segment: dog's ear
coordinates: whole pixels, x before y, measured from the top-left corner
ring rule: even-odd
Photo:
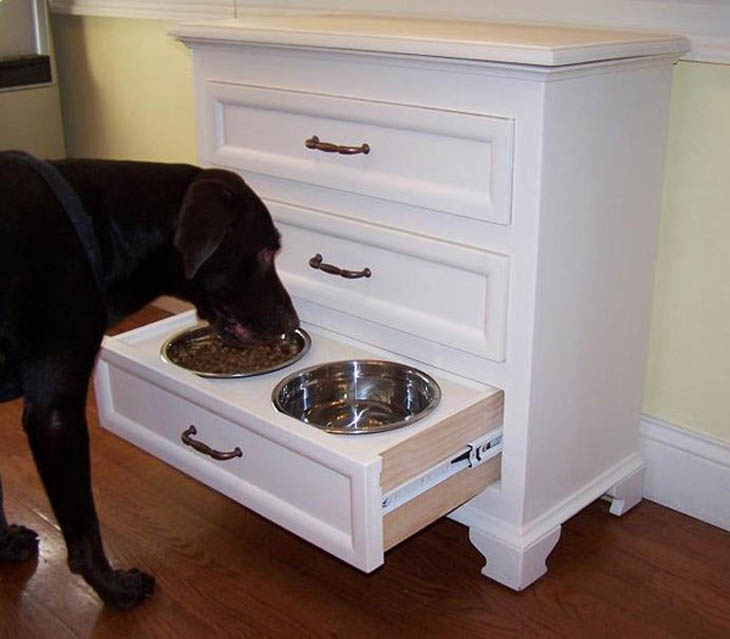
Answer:
[[[228,229],[235,219],[235,209],[231,205],[232,194],[221,180],[206,178],[196,180],[189,186],[182,204],[176,233],[174,239],[174,245],[182,255],[186,278],[191,279],[199,269],[212,255],[220,245]]]

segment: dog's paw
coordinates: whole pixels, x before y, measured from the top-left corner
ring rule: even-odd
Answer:
[[[113,583],[107,591],[100,594],[105,604],[117,610],[127,610],[135,607],[151,596],[155,586],[155,579],[150,575],[136,569],[129,570],[118,570],[113,572]]]
[[[0,561],[24,561],[38,556],[39,541],[37,533],[30,529],[20,525],[10,525],[5,528],[0,530]]]

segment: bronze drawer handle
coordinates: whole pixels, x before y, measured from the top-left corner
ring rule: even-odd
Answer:
[[[371,270],[367,267],[359,271],[354,271],[343,269],[334,265],[323,263],[323,257],[321,254],[317,254],[308,261],[310,268],[321,270],[327,273],[340,276],[348,279],[369,278],[372,274]]]
[[[193,448],[197,451],[211,457],[216,460],[222,461],[231,459],[237,457],[243,457],[243,453],[239,447],[236,447],[233,451],[227,452],[222,452],[212,449],[207,445],[199,441],[193,440],[191,436],[197,434],[197,431],[194,425],[190,425],[181,435],[181,439],[184,444]]]
[[[364,143],[358,146],[347,146],[339,145],[327,142],[321,142],[318,137],[315,135],[305,141],[305,146],[310,149],[331,153],[337,153],[346,155],[367,154],[370,152],[370,148],[368,144]]]

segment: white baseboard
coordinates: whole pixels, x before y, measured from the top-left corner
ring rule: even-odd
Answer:
[[[730,442],[685,429],[644,414],[640,424],[639,448],[646,465],[644,492],[645,498],[711,524],[730,531]]]

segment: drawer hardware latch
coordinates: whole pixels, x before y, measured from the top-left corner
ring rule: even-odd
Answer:
[[[473,468],[483,463],[495,455],[495,446],[501,443],[501,436],[487,441],[476,442],[467,445],[467,449],[461,454],[451,460],[450,464],[459,464],[461,468]]]
[[[446,459],[383,495],[381,504],[384,515],[408,502],[458,473],[480,465],[502,452],[502,432],[501,427],[471,442],[460,452]]]
[[[373,272],[367,267],[359,271],[346,270],[331,264],[323,263],[323,256],[319,253],[309,259],[308,263],[311,268],[321,270],[327,273],[340,276],[347,279],[370,278]]]
[[[238,457],[243,457],[243,453],[238,446],[234,450],[227,452],[223,452],[213,449],[206,444],[202,442],[192,439],[192,435],[198,434],[194,425],[190,425],[181,435],[181,441],[186,445],[191,447],[201,453],[209,456],[218,461],[223,461]]]
[[[308,149],[317,150],[330,153],[337,153],[345,155],[365,154],[369,154],[370,150],[370,147],[366,142],[358,146],[351,146],[339,145],[332,143],[319,141],[321,140],[315,135],[305,141],[305,145]]]

